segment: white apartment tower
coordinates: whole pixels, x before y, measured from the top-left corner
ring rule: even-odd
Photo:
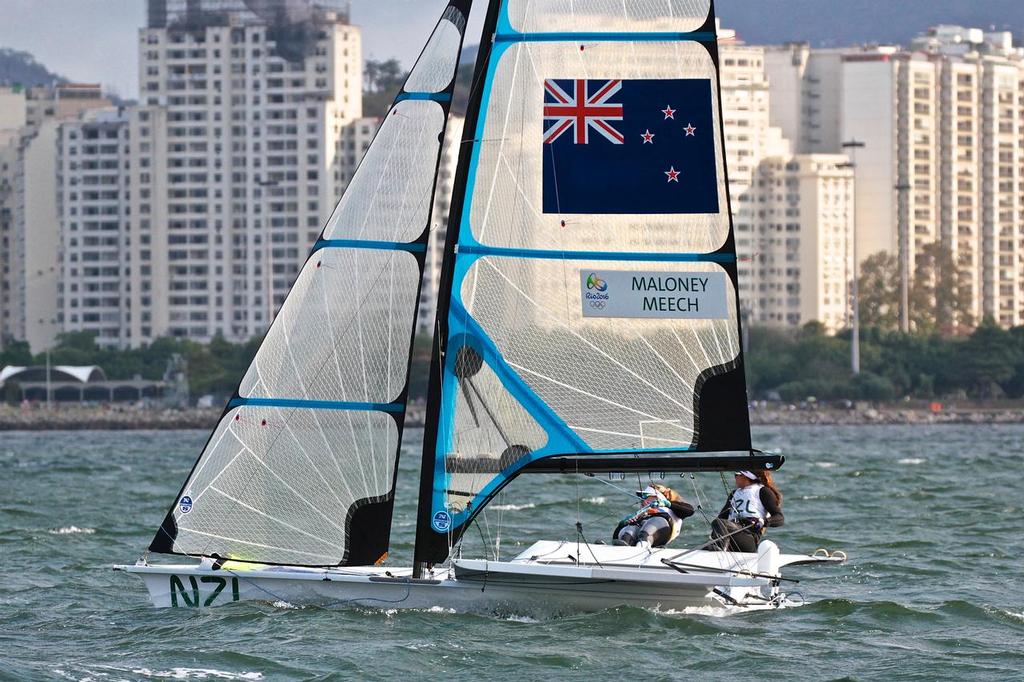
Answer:
[[[783,131],[770,120],[775,92],[770,90],[765,67],[765,48],[737,43],[732,31],[720,31],[721,90],[730,197],[737,242],[740,298],[746,323],[798,326],[811,321],[821,321],[829,331],[837,331],[847,324],[852,224],[852,173],[841,167],[847,157],[832,155],[794,155]]]
[[[81,111],[111,104],[102,97],[99,85],[62,84],[52,88],[32,88],[18,93],[6,88],[0,97],[0,104],[5,110],[0,117],[0,242],[3,246],[0,264],[0,336],[28,341],[33,352],[39,352],[53,345],[60,328],[57,301],[60,244],[59,217],[56,206],[57,146],[58,129],[62,121],[73,120]]]
[[[756,321],[775,325],[798,326],[811,321],[819,321],[831,333],[849,326],[851,310],[848,285],[852,277],[853,171],[849,168],[846,155],[809,154],[765,159],[758,167],[755,186],[751,193],[759,211],[755,242],[756,256],[751,267],[758,284],[755,303]]]
[[[767,49],[766,62],[773,95],[782,105],[772,108],[772,122],[792,134],[800,152],[838,152],[842,141],[857,139],[867,146],[857,151],[858,254],[862,259],[880,250],[899,256],[900,235],[905,235],[907,246],[904,256],[912,274],[921,248],[937,241],[948,247],[963,273],[960,284],[971,293],[970,316],[976,321],[989,314],[1005,327],[1024,323],[1024,51],[1013,47],[1011,34],[941,25],[914,41],[908,49],[883,47],[813,50],[802,44]]]
[[[334,206],[344,184],[339,149],[342,128],[362,115],[360,30],[348,24],[348,15],[332,2],[301,0],[284,3],[257,3],[238,0],[150,0],[148,26],[139,32],[140,105],[127,116],[130,161],[127,249],[123,345],[138,346],[166,334],[206,341],[219,334],[238,342],[264,333]]]
[[[93,331],[99,345],[115,347],[128,346],[131,264],[129,253],[131,244],[127,228],[130,220],[129,181],[130,152],[128,115],[116,109],[99,109],[82,113],[81,119],[60,125],[58,136],[57,206],[61,221],[60,274],[57,299],[59,324],[64,331]]]

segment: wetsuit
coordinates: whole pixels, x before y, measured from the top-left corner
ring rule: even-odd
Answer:
[[[678,535],[682,520],[694,514],[695,509],[686,502],[670,502],[668,507],[660,507],[648,506],[636,514],[620,522],[613,533],[613,539],[622,541],[629,545],[635,545],[640,542],[646,542],[652,547],[660,547],[667,544]]]
[[[730,495],[718,516],[712,523],[711,543],[707,547],[713,550],[744,552],[755,552],[766,527],[780,527],[784,525],[784,518],[778,499],[772,490],[760,484],[753,484],[744,488],[736,488]]]

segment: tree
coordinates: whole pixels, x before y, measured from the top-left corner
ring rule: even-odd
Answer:
[[[364,82],[363,107],[365,116],[384,116],[403,85],[408,73],[402,70],[400,62],[396,59],[383,60],[385,61],[367,60],[364,69]]]
[[[27,341],[17,341],[7,338],[0,346],[0,368],[8,365],[19,366],[29,366],[33,363],[30,347]]]
[[[1017,365],[1021,358],[1011,333],[1003,329],[990,317],[986,317],[981,324],[960,348],[958,365],[966,386],[970,388],[975,395],[981,398],[989,398],[998,397],[1003,391],[1000,384],[1011,380],[1016,372]]]
[[[966,271],[958,267],[949,248],[937,241],[924,246],[916,259],[914,278],[910,294],[910,310],[912,327],[920,333],[937,332],[945,336],[964,334],[973,327],[974,321],[971,311],[972,302],[969,287],[961,285],[970,277]]]
[[[879,252],[865,259],[860,267],[860,276],[858,280],[858,292],[861,324],[863,328],[876,328],[886,331],[898,330],[900,307],[899,293],[900,289],[898,257],[884,252]]]

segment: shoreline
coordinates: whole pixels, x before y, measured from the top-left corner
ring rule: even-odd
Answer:
[[[97,430],[213,430],[222,408],[198,408],[176,409],[114,405],[90,406],[64,405],[47,410],[43,405],[16,407],[0,405],[0,431]],[[1007,405],[962,404],[933,411],[926,406],[893,405],[859,406],[849,409],[818,407],[801,409],[785,405],[766,407],[760,405],[750,410],[751,426],[793,425],[843,426],[872,425],[998,424],[1024,423],[1024,410],[1019,404]],[[411,406],[406,425],[414,428],[423,426],[424,410],[418,406]]]

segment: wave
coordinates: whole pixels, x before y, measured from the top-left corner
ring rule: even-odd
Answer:
[[[818,467],[825,468],[833,468],[837,466],[837,463],[833,462],[825,461],[821,461],[813,463]]]
[[[191,679],[248,680],[259,680],[264,679],[263,674],[258,672],[233,672],[214,669],[177,667],[166,671],[157,671],[146,668],[131,669],[132,673],[145,677],[161,679],[171,679],[186,680]]]
[[[198,668],[176,667],[165,670],[157,670],[145,667],[129,668],[122,668],[114,666],[98,666],[93,670],[84,670],[87,674],[83,679],[93,679],[93,675],[107,676],[103,673],[94,672],[96,669],[110,671],[117,673],[129,673],[140,678],[155,679],[188,680],[260,680],[265,679],[263,673],[252,671],[233,672],[211,668]],[[77,675],[63,668],[56,668],[51,671],[57,676],[67,679],[79,679]]]
[[[898,460],[897,464],[908,465],[917,465],[922,464],[927,462],[927,460],[923,458],[905,458]]]
[[[497,511],[517,511],[536,508],[536,504],[532,503],[528,503],[526,504],[505,504],[495,505],[491,508]]]
[[[603,505],[607,503],[607,498],[603,496],[595,496],[597,497],[583,498],[582,501],[589,504],[599,505]]]
[[[91,535],[97,531],[93,528],[82,528],[73,525],[52,529],[47,532],[54,535],[69,535],[78,534]]]

